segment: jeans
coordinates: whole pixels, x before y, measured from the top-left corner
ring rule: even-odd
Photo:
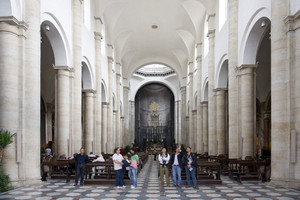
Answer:
[[[83,184],[85,173],[85,166],[84,165],[82,166],[77,166],[76,171],[75,183],[77,184],[78,182],[79,176],[81,176],[80,183],[81,184]]]
[[[122,187],[123,185],[123,170],[121,169],[117,170],[115,170],[116,178],[116,186],[118,186]]]
[[[186,165],[185,169],[186,173],[186,177],[188,186],[191,186],[190,180],[190,176],[192,176],[192,180],[195,188],[197,186],[197,182],[195,174],[195,169],[196,168],[192,167],[193,168],[190,172],[190,167],[189,169]]]
[[[130,166],[129,173],[129,177],[133,186],[136,187],[137,187],[137,168],[131,167]]]
[[[122,186],[125,185],[124,182],[124,178],[126,173],[126,169],[122,169],[122,177],[121,182],[122,180]]]
[[[177,165],[178,166],[173,166],[172,168],[173,180],[173,184],[177,185],[181,185],[181,167]],[[177,179],[178,176],[178,181]]]

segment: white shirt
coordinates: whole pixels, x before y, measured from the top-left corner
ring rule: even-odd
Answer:
[[[178,155],[180,154],[175,153],[174,160],[173,166],[174,165],[179,165],[178,159]]]
[[[170,158],[169,154],[164,155],[166,154],[162,155],[160,153],[158,159],[161,165],[163,165],[163,163],[162,159],[163,157],[166,162],[165,164],[168,164]]]
[[[122,162],[123,158],[123,157],[120,153],[119,155],[115,153],[112,158],[114,160],[112,161],[117,161]],[[121,165],[117,163],[113,162],[114,164],[114,170],[117,170],[122,169],[122,165]]]
[[[97,162],[105,162],[105,161],[103,157],[99,157],[91,162],[94,162],[92,163]],[[96,169],[105,169],[105,166],[97,166]]]

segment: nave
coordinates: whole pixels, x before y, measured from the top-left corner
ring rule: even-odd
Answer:
[[[13,190],[1,195],[0,199],[44,199],[71,200],[84,199],[88,200],[99,199],[105,200],[136,199],[158,199],[162,200],[167,199],[180,199],[184,200],[189,199],[242,199],[271,200],[275,199],[282,200],[286,200],[299,199],[300,195],[300,190],[277,187],[257,181],[245,181],[241,184],[222,175],[223,185],[202,185],[198,187],[198,189],[183,187],[179,188],[173,187],[160,187],[160,183],[158,175],[158,167],[157,162],[153,161],[153,157],[149,155],[149,159],[138,176],[138,186],[135,190],[130,189],[129,185],[126,185],[126,189],[122,190],[122,189],[117,190],[112,186],[101,185],[93,186],[73,186],[73,182],[69,183],[65,183],[64,181],[52,180],[42,184],[35,186],[21,187]],[[172,180],[170,175],[170,177],[170,183]]]

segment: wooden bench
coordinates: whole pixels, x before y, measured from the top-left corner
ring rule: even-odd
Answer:
[[[230,178],[239,181],[237,182],[241,182],[243,180],[259,180],[260,176],[259,172],[258,170],[260,166],[266,166],[266,162],[265,161],[247,160],[231,160],[229,163],[229,169],[230,167],[229,176]]]
[[[73,160],[58,160],[54,161],[44,161],[41,166],[42,166],[42,180],[45,181],[46,181],[46,174],[44,171],[44,166],[49,166],[50,170],[49,173],[51,177],[51,178],[66,179],[66,182],[70,182],[71,174],[75,175],[75,161]]]

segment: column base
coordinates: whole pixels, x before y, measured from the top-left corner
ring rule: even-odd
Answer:
[[[15,188],[25,186],[40,185],[42,184],[41,178],[37,179],[28,179],[26,180],[22,179],[11,181],[11,185]]]
[[[291,188],[300,188],[300,180],[298,179],[272,179],[271,177],[271,181],[267,183],[268,185],[275,186]]]

